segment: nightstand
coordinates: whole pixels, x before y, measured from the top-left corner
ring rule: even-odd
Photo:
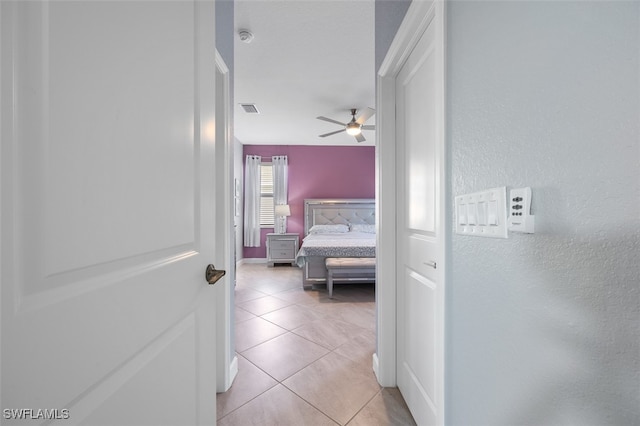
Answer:
[[[294,266],[299,243],[299,235],[292,233],[276,234],[278,233],[268,233],[266,237],[267,261],[269,267],[273,267],[275,263],[290,263]]]

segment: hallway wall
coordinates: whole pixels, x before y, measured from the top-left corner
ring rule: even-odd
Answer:
[[[385,57],[399,27],[411,3],[411,0],[375,0],[375,72],[377,73]]]
[[[639,424],[640,283],[640,77],[640,2],[480,2],[452,1],[448,3],[447,114],[452,196],[499,186],[532,186],[536,233],[532,235],[510,233],[508,240],[451,235],[451,280],[447,296],[447,423],[453,425],[564,424]]]

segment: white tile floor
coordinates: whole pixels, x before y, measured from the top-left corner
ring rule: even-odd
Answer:
[[[397,388],[380,388],[371,367],[375,341],[375,298],[372,284],[355,284],[335,285],[333,299],[329,299],[325,289],[302,290],[302,270],[296,267],[280,266],[269,268],[263,264],[243,264],[238,270],[236,292],[236,350],[238,354],[239,372],[231,389],[217,396],[218,424],[223,425],[397,425],[416,425]]]

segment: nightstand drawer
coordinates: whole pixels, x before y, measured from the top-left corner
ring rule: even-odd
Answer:
[[[273,267],[275,263],[288,263],[292,264],[295,262],[295,258],[299,245],[299,238],[298,234],[290,233],[280,234],[272,233],[268,233],[266,237],[267,253],[267,262],[269,267]]]
[[[282,249],[287,250],[293,250],[295,244],[295,240],[281,240],[279,241],[271,241],[269,245],[270,248],[273,249],[278,250]]]
[[[293,248],[285,249],[272,249],[274,248],[270,249],[270,257],[273,259],[293,259],[295,256]]]

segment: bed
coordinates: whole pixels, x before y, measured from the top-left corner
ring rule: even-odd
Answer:
[[[296,264],[304,269],[303,276],[303,288],[308,289],[317,284],[326,284],[327,271],[325,265],[325,258],[330,257],[375,257],[376,250],[375,219],[375,199],[306,199],[304,205],[305,236],[296,257]],[[368,278],[367,277],[352,277],[359,280]],[[368,280],[375,279],[371,276]]]

